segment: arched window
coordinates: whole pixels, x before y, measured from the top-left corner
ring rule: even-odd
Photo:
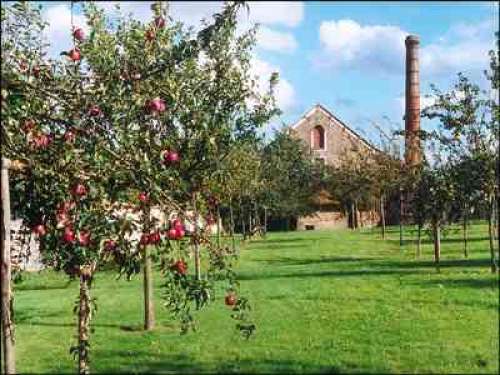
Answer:
[[[321,150],[325,148],[325,134],[324,130],[322,126],[318,125],[312,129],[312,140],[311,145],[312,143],[312,149],[316,150],[321,149]]]

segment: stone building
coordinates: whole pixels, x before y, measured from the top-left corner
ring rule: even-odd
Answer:
[[[320,104],[317,104],[300,119],[290,127],[291,134],[305,142],[312,156],[316,161],[328,165],[337,166],[341,163],[343,156],[350,152],[379,152],[376,148]],[[349,218],[330,195],[326,192],[320,192],[316,199],[318,211],[311,215],[297,218],[297,230],[312,229],[321,229],[344,228],[349,227]],[[379,221],[378,213],[374,211],[357,212],[358,222],[363,226],[376,225]]]

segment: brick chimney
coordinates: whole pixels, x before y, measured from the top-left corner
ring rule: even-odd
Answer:
[[[421,161],[421,147],[418,133],[420,129],[420,103],[418,49],[419,49],[419,38],[415,35],[408,35],[405,41],[406,49],[406,75],[405,108],[405,132],[406,136],[405,143],[405,162],[407,166],[413,166],[418,165]]]

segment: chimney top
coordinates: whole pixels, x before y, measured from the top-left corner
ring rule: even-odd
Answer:
[[[416,35],[408,35],[405,40],[405,44],[418,44],[419,42],[419,37]]]

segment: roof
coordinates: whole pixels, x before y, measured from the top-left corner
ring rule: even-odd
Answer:
[[[313,108],[303,115],[301,119],[300,119],[290,127],[294,129],[300,125],[304,121],[312,115],[316,110],[320,110],[322,112],[331,120],[333,120],[350,133],[354,136],[360,140],[367,146],[373,150],[381,152],[378,148],[374,146],[368,141],[358,133],[352,129],[341,120],[338,118],[321,104],[317,103]]]

